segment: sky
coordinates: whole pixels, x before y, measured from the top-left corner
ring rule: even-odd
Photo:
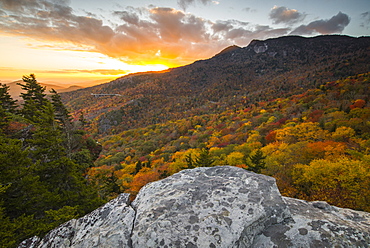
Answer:
[[[0,84],[21,79],[23,75],[34,73],[39,81],[56,83],[60,85],[90,85],[109,81],[129,73],[163,70],[188,64],[200,59],[208,59],[230,45],[246,46],[254,39],[261,40],[290,35],[298,35],[309,37],[326,34],[341,34],[357,37],[370,35],[370,0],[288,0],[282,1],[270,0],[117,0],[0,0]]]

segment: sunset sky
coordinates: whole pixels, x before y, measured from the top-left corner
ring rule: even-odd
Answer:
[[[63,84],[87,85],[111,80],[128,73],[152,70],[161,70],[191,63],[196,60],[208,58],[230,45],[247,46],[252,39],[264,39],[288,35],[300,35],[308,37],[323,34],[343,34],[357,37],[370,35],[370,0],[288,0],[284,1],[260,0],[96,0],[0,0],[0,83],[18,80],[24,75],[34,73],[39,81]]]

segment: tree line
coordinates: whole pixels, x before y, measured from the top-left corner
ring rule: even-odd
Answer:
[[[9,95],[9,86],[0,83],[0,202],[0,247],[14,247],[21,241],[34,235],[43,235],[49,230],[68,220],[82,216],[103,204],[104,200],[98,195],[95,185],[88,181],[86,177],[87,169],[92,166],[101,150],[101,146],[80,129],[79,123],[72,123],[70,114],[62,102],[60,96],[55,90],[51,90],[51,96],[45,93],[46,88],[41,86],[37,81],[35,75],[23,76],[23,83],[19,83],[22,89],[20,105]]]

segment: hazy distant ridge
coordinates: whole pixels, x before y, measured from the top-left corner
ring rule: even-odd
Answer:
[[[57,91],[59,93],[74,91],[77,90],[82,89],[85,87],[77,86],[71,86],[65,87],[57,85],[39,82],[42,86],[46,87],[46,93],[48,94],[51,89],[53,89]],[[19,100],[20,98],[21,100],[20,93],[23,92],[20,85],[18,85],[18,83],[22,83],[23,85],[23,81],[22,80],[18,80],[10,83],[7,83],[8,86],[10,86],[9,91],[10,95],[14,98],[13,99]]]

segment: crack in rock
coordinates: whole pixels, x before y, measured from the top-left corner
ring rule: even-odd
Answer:
[[[123,194],[82,218],[70,220],[51,231],[43,238],[33,237],[22,242],[18,248],[49,248],[53,247],[64,248],[71,247],[78,248],[117,247],[134,248],[157,247],[222,247],[351,247],[370,247],[370,213],[338,208],[323,202],[310,202],[281,196],[273,178],[230,166],[216,166],[209,168],[198,168],[182,171],[162,180],[150,183],[143,187],[133,202],[129,203],[129,194]]]

